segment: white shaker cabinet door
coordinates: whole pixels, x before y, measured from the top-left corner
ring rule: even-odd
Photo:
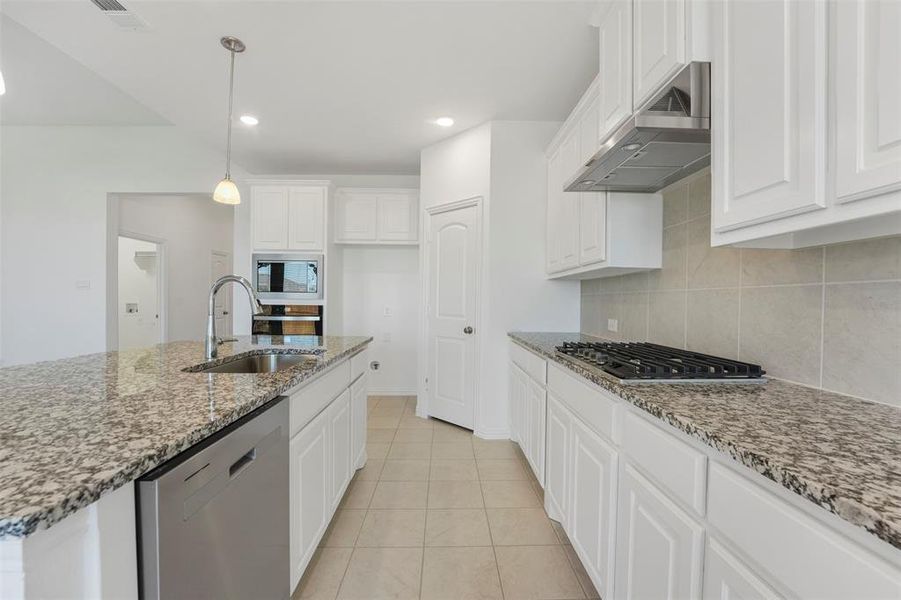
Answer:
[[[329,447],[328,440],[328,411],[324,411],[293,437],[290,443],[290,472],[289,476],[290,494],[289,507],[291,582],[291,590],[296,587],[329,521],[330,516],[328,462]]]
[[[782,598],[752,572],[750,568],[730,552],[714,538],[709,538],[706,551],[704,573],[703,600],[741,600],[745,599],[776,600]]]
[[[352,441],[352,466],[356,469],[363,468],[365,460],[365,452],[368,405],[367,392],[367,375],[365,374],[356,380],[351,387]]]
[[[340,241],[375,242],[378,236],[377,227],[378,197],[375,193],[341,192],[335,196],[337,201],[336,220],[336,239]]]
[[[329,430],[329,462],[331,469],[330,478],[330,506],[329,515],[331,515],[337,507],[350,481],[352,472],[352,429],[350,397],[350,390],[345,390],[331,405],[328,410]]]
[[[571,423],[570,477],[569,488],[570,498],[567,526],[567,532],[574,548],[600,595],[605,598],[613,597],[616,504],[617,452],[577,418],[572,418]]]
[[[563,170],[561,149],[557,149],[548,159],[546,214],[546,273],[553,273],[562,271],[561,254],[560,224],[562,219],[563,205],[561,201],[562,191],[562,174]]]
[[[288,189],[284,186],[256,186],[252,188],[251,199],[252,227],[252,244],[254,249],[261,250],[282,250],[288,248],[288,229],[286,221],[286,217],[288,210]]]
[[[598,136],[601,143],[632,114],[633,102],[632,69],[632,2],[628,0],[613,0],[599,27],[599,62]]]
[[[686,0],[633,0],[633,106],[636,110],[645,102],[686,63]]]
[[[713,228],[721,232],[761,223],[825,207],[826,101],[826,3],[789,0],[744,0],[740,2],[714,2],[714,60],[712,66],[712,113],[717,117],[712,122]]]
[[[568,491],[570,456],[570,424],[571,418],[568,410],[556,399],[552,393],[547,393],[547,415],[545,463],[545,505],[549,517],[566,525],[568,508]]]
[[[840,204],[901,189],[901,3],[896,0],[844,0],[834,3],[834,41],[831,55],[834,67],[832,89],[835,96],[836,118],[835,146],[836,196]]]
[[[586,265],[601,262],[606,259],[607,240],[606,233],[606,222],[607,192],[584,192],[579,194],[580,208],[580,235],[579,264]]]
[[[528,450],[526,456],[536,478],[543,488],[544,486],[545,434],[546,412],[546,391],[537,383],[530,378],[526,376],[525,386],[529,433]]]
[[[418,203],[415,196],[411,194],[392,193],[378,195],[378,240],[383,241],[416,241],[418,237]]]
[[[703,564],[704,529],[642,475],[630,463],[625,463],[621,471],[616,554],[616,598],[624,600],[677,599],[698,598],[701,594],[701,576]]]
[[[314,187],[289,187],[288,192],[288,209],[287,213],[288,223],[288,249],[295,250],[311,250],[322,251],[324,247],[325,217],[326,188]]]

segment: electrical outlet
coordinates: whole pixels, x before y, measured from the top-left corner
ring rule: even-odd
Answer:
[[[618,320],[616,319],[608,319],[607,327],[608,331],[613,332],[617,332],[618,330]]]
[[[392,307],[386,306],[384,309],[383,316],[386,317],[391,317],[393,316],[393,312],[391,308]]]

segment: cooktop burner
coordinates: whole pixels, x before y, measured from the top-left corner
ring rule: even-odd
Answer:
[[[624,383],[658,382],[717,383],[765,383],[764,370],[758,365],[645,342],[566,342],[561,346],[556,347],[557,352],[590,368],[608,373]]]

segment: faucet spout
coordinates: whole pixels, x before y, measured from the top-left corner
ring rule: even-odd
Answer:
[[[254,315],[258,315],[263,314],[263,307],[258,297],[251,284],[246,278],[236,275],[225,275],[212,284],[209,294],[207,324],[205,343],[205,358],[209,360],[217,357],[218,351],[217,347],[218,341],[215,324],[215,295],[226,283],[236,283],[242,286],[247,293]]]

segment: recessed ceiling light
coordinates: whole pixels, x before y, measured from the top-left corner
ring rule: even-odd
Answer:
[[[250,126],[254,126],[259,123],[259,119],[254,116],[250,115],[242,115],[239,120],[246,125]]]
[[[444,127],[451,127],[454,123],[454,119],[449,117],[441,117],[435,120],[435,124]]]

